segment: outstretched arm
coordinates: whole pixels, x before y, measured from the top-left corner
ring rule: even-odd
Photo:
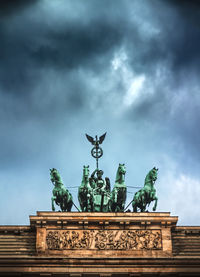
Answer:
[[[95,169],[93,173],[91,174],[91,178],[96,179],[95,176],[95,175],[98,170],[99,169]]]

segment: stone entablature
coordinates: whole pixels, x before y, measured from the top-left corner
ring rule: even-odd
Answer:
[[[48,212],[38,212],[36,216],[30,216],[30,220],[32,228],[36,227],[36,250],[39,255],[59,255],[69,257],[81,257],[84,250],[84,257],[95,257],[106,256],[113,257],[128,257],[133,256],[144,257],[164,257],[172,256],[171,228],[176,226],[178,217],[170,216],[170,213],[80,213],[72,212],[68,213]]]
[[[0,276],[51,276],[82,277],[91,276],[106,277],[155,276],[200,276],[200,226],[176,226],[178,217],[170,216],[170,213],[82,213],[74,212],[70,213],[54,212],[37,212],[37,216],[30,216],[30,226],[0,226]]]

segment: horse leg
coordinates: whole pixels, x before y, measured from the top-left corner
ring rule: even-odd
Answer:
[[[122,187],[119,191],[118,197],[118,201],[119,211],[122,212],[124,211],[124,204],[125,200],[124,197],[125,199],[124,194],[124,190]]]
[[[141,193],[141,202],[144,203],[145,201],[145,191],[142,190]]]
[[[133,212],[137,212],[137,205],[135,201],[132,202]]]
[[[71,211],[71,208],[73,203],[72,202],[72,198],[70,194],[66,193],[64,198],[63,199],[63,210],[64,212],[69,211]]]
[[[118,193],[117,189],[114,189],[114,203],[116,204],[117,203]]]
[[[111,195],[110,203],[111,211],[111,212],[115,212],[115,191],[113,188]]]
[[[155,200],[154,206],[153,207],[153,211],[155,211],[157,207],[157,204],[158,198],[155,196],[153,200]]]
[[[67,207],[67,211],[70,212],[72,208],[73,204],[73,201],[72,196],[70,193],[69,200]]]
[[[62,192],[62,194],[60,196],[60,204],[61,212],[65,212],[66,210],[66,206],[67,200],[66,196],[64,192]]]
[[[120,212],[121,210],[120,205],[121,207],[120,200],[120,191],[121,190],[117,189],[116,194],[116,212]]]
[[[90,194],[88,192],[87,197],[87,212],[91,212],[90,198],[91,198]]]
[[[52,211],[55,211],[54,200],[55,202],[56,197],[54,196],[53,195],[51,199],[52,203]]]
[[[68,208],[68,200],[69,199],[65,198],[63,200],[63,210],[61,211],[66,212]]]
[[[141,208],[141,212],[145,212],[145,208],[143,204],[142,204]]]
[[[60,207],[62,212],[64,211],[64,208],[63,199],[60,203]]]
[[[66,210],[64,211],[70,212],[73,204],[74,203],[70,200],[67,204],[66,202]]]
[[[108,202],[108,212],[112,212],[112,204],[111,197]]]
[[[68,205],[68,210],[66,211],[71,212],[72,207],[73,205],[73,201],[71,199],[69,206]]]

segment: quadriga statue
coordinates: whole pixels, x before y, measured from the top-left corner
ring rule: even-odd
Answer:
[[[73,201],[71,193],[65,188],[62,182],[59,172],[55,168],[51,168],[50,171],[51,180],[54,186],[53,191],[53,195],[51,199],[52,201],[52,210],[55,211],[54,201],[60,207],[62,212],[69,211],[67,212],[71,211],[72,205],[73,205]]]
[[[144,184],[144,187],[137,192],[135,194],[132,203],[133,208],[133,212],[137,212],[139,208],[141,212],[145,212],[146,210],[146,206],[150,204],[153,201],[155,201],[153,208],[153,211],[155,211],[157,206],[157,203],[158,199],[156,195],[156,190],[154,187],[155,182],[157,179],[157,175],[158,169],[154,167],[153,169],[149,171],[149,172],[146,176]]]

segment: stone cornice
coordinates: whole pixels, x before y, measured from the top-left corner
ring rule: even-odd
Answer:
[[[81,225],[86,226],[92,224],[101,226],[116,225],[120,226],[133,225],[140,227],[151,226],[155,226],[160,227],[158,226],[172,227],[176,226],[178,220],[178,216],[170,216],[170,212],[162,213],[155,213],[157,212],[151,213],[87,213],[69,212],[71,213],[65,212],[66,213],[60,212],[37,212],[37,216],[30,216],[30,223],[31,227],[44,226],[50,226],[54,225],[59,227],[69,225]]]

